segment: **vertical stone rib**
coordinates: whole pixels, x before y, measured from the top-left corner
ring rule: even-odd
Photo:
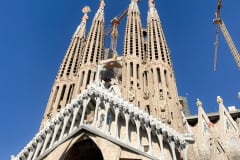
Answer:
[[[150,92],[150,107],[151,113],[155,113],[154,117],[155,116],[162,120],[164,122],[171,124],[175,129],[180,128],[177,126],[182,126],[176,121],[181,121],[181,107],[179,103],[178,95],[172,65],[170,59],[170,55],[161,24],[160,18],[154,4],[154,0],[149,0],[149,7],[147,19],[147,62],[152,72],[157,74],[149,74],[154,83],[149,83],[149,90],[155,90],[152,92]]]
[[[83,56],[80,64],[81,68],[78,70],[78,74],[82,76],[78,78],[77,85],[76,89],[77,88],[74,93],[74,97],[75,96],[80,93],[81,93],[81,91],[87,88],[87,85],[94,81],[95,76],[94,76],[97,69],[97,66],[99,62],[103,59],[104,51],[104,7],[105,5],[104,0],[101,0],[99,8],[93,19],[91,27],[87,39],[85,48],[83,52]],[[85,72],[85,74],[81,73]]]
[[[124,78],[122,82],[123,85],[122,96],[127,99],[134,104],[140,106],[140,104],[142,97],[142,93],[140,90],[141,83],[142,78],[141,75],[141,71],[142,69],[140,64],[141,64],[143,60],[145,55],[144,50],[144,42],[142,26],[141,22],[140,13],[137,2],[139,1],[137,0],[131,0],[128,11],[128,15],[127,20],[125,32],[124,43],[123,64],[127,65],[123,65],[122,74]]]

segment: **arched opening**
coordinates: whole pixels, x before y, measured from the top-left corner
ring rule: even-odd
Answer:
[[[75,143],[71,148],[67,154],[63,159],[64,160],[94,160],[92,159],[99,160],[103,160],[103,156],[100,150],[94,142],[90,139],[84,139]]]

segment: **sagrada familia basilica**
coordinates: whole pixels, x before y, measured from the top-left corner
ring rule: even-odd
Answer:
[[[217,97],[217,102],[219,106],[219,113],[211,114],[206,114],[200,100],[197,99],[198,115],[194,116],[186,115],[184,111],[185,106],[184,99],[179,98],[169,49],[164,34],[159,16],[153,0],[148,0],[147,28],[142,27],[138,0],[129,0],[129,6],[124,14],[127,17],[124,38],[123,52],[120,56],[116,51],[117,26],[120,19],[113,20],[112,39],[112,44],[109,50],[104,47],[105,32],[104,17],[104,0],[101,0],[92,22],[90,31],[86,34],[86,26],[88,19],[89,6],[83,9],[83,18],[72,38],[71,42],[60,67],[53,85],[39,131],[33,138],[12,160],[114,160],[236,160],[240,160],[240,111],[236,109],[229,110],[225,107],[221,97]]]

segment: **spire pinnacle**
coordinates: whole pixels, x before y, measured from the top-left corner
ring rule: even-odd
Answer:
[[[100,0],[100,4],[99,8],[103,10],[105,6],[105,4],[104,0]]]
[[[200,99],[197,99],[196,105],[198,106],[196,107],[202,107],[202,101],[201,103]]]
[[[223,99],[219,96],[217,96],[217,103],[219,103],[219,104],[223,103]]]
[[[149,8],[155,7],[155,5],[154,0],[148,0]]]
[[[83,37],[85,33],[85,29],[86,23],[88,19],[88,14],[91,10],[89,6],[85,6],[82,10],[83,14],[84,14],[82,18],[82,22],[80,24],[77,28],[76,32],[74,33],[73,37]]]
[[[82,22],[85,22],[85,24],[88,19],[88,15],[87,15],[91,10],[89,6],[85,6],[82,10],[82,11],[84,14],[84,16],[82,18]]]

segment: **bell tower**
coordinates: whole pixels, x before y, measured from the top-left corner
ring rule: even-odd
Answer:
[[[50,119],[60,111],[62,107],[65,107],[67,103],[69,103],[73,97],[74,92],[76,89],[76,84],[78,77],[78,70],[80,66],[80,63],[82,59],[86,38],[85,33],[86,27],[86,23],[88,19],[88,15],[87,15],[90,10],[91,9],[87,6],[82,9],[82,11],[84,15],[80,24],[77,28],[74,34],[73,34],[71,42],[63,60],[60,67],[54,83],[52,88],[46,108],[43,119],[41,124],[41,128],[42,128],[45,122],[49,119]]]
[[[154,0],[149,0],[149,7],[147,19],[147,68],[146,72],[149,74],[148,83],[149,91],[148,89],[150,109],[151,115],[158,118],[164,122],[169,124],[175,129],[183,127],[182,121],[181,112],[182,107],[180,106],[178,95],[174,73],[170,57],[170,53],[164,34],[161,24],[160,18],[157,11],[155,7]]]
[[[83,52],[83,56],[80,65],[81,67],[78,72],[79,78],[77,82],[77,88],[75,92],[75,95],[79,94],[82,91],[86,89],[87,85],[94,81],[96,77],[97,67],[98,63],[102,60],[104,59],[104,7],[105,5],[104,0],[101,0],[99,8],[93,19],[86,43],[85,48]]]
[[[137,2],[139,1],[137,0],[131,0],[131,2],[129,6],[128,13],[127,21],[126,25],[124,41],[123,57],[122,76],[122,94],[123,98],[134,104],[139,107],[143,106],[141,103],[143,102],[142,97],[142,93],[144,90],[142,74],[141,75],[142,69],[142,64],[145,57],[144,44],[144,40],[142,26],[141,22],[140,13]]]

